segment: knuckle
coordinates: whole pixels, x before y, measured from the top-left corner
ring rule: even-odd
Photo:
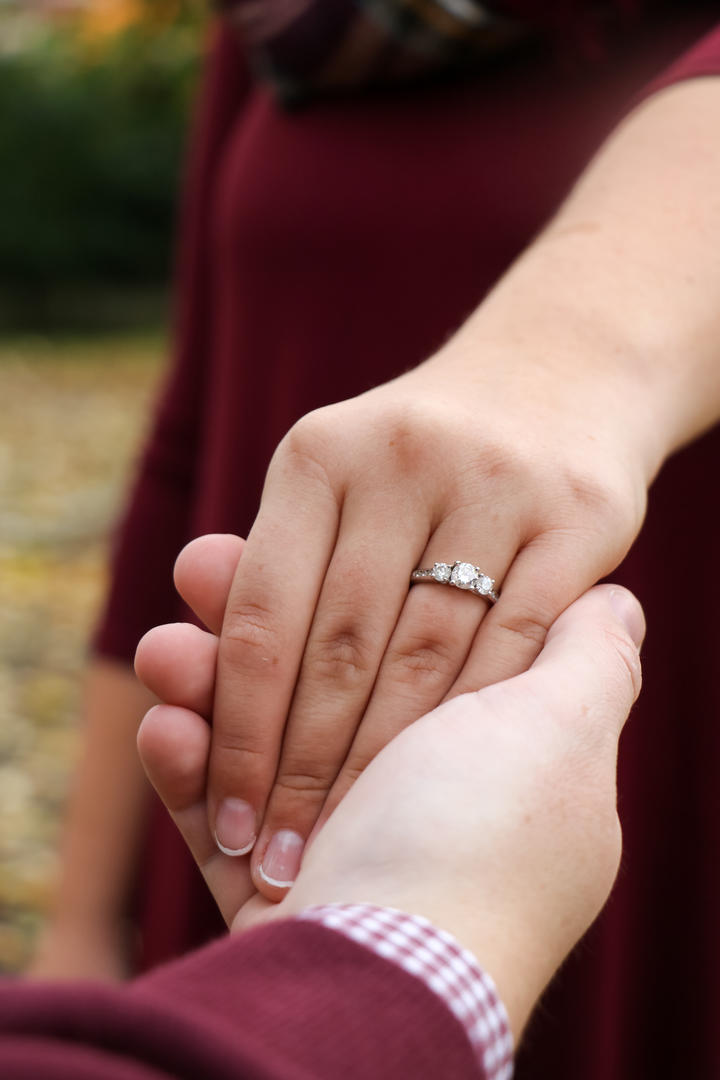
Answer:
[[[274,471],[280,467],[289,467],[302,476],[328,483],[327,462],[334,459],[337,448],[337,437],[336,426],[332,419],[332,405],[307,414],[294,424],[279,444],[270,467]]]
[[[273,614],[264,603],[251,599],[236,602],[227,611],[222,631],[223,649],[230,649],[236,659],[245,664],[250,656],[255,660],[261,659],[265,664],[277,665],[281,651],[281,645]]]
[[[609,485],[598,480],[588,472],[582,472],[567,468],[562,479],[572,501],[584,509],[603,515],[612,511],[615,503],[614,494]]]
[[[345,793],[357,780],[364,771],[368,763],[367,761],[351,761],[344,766],[342,771],[343,793]]]
[[[345,689],[352,689],[364,682],[372,670],[372,652],[370,644],[356,627],[349,626],[326,637],[321,637],[309,643],[306,656],[306,664],[310,670],[324,678],[328,678]]]
[[[213,755],[220,754],[227,756],[248,758],[252,760],[261,760],[267,752],[267,740],[255,739],[252,733],[245,731],[236,731],[218,728],[213,730]]]
[[[426,436],[430,435],[432,426],[429,418],[426,413],[414,407],[409,403],[399,403],[393,402],[391,406],[386,408],[382,417],[388,448],[401,462],[409,452],[413,459],[419,446],[423,444]]]
[[[426,682],[437,683],[453,677],[457,666],[457,658],[447,643],[434,636],[425,634],[409,638],[388,651],[388,660],[394,677],[404,681],[421,679]]]
[[[615,537],[622,546],[620,553],[624,552],[628,535],[642,518],[645,509],[643,496],[631,488],[627,479],[617,476],[598,478],[594,473],[565,468],[560,479],[568,520],[590,522],[594,536],[600,531],[607,539]]]
[[[640,692],[642,683],[642,673],[640,657],[638,650],[630,638],[615,630],[607,630],[606,634],[614,651],[618,665],[623,677],[629,685],[633,701],[637,698]]]
[[[484,488],[489,487],[494,491],[503,491],[532,488],[534,479],[534,472],[532,460],[520,446],[508,446],[505,441],[491,438],[486,435],[478,444],[469,478],[474,485],[480,484]]]
[[[329,767],[323,768],[318,762],[302,762],[290,769],[281,771],[278,775],[275,782],[275,793],[281,795],[289,793],[293,796],[302,795],[325,795],[329,789],[335,777],[335,769]]]
[[[437,458],[447,444],[448,434],[448,423],[441,405],[426,397],[419,401],[409,396],[388,398],[371,419],[376,436],[377,444],[384,447],[384,469],[400,477],[417,476],[419,470],[438,471]]]
[[[318,441],[323,443],[332,429],[333,406],[325,406],[312,410],[301,417],[289,430],[286,439],[291,447],[303,448],[315,445]]]
[[[267,739],[261,731],[254,736],[252,732],[246,731],[239,732],[215,727],[213,735],[213,760],[223,759],[225,768],[231,771],[238,769],[242,765],[243,772],[250,771],[256,771],[261,765],[266,771],[268,751]]]
[[[549,622],[539,615],[525,614],[502,618],[499,614],[498,606],[498,619],[495,623],[495,630],[512,644],[517,645],[526,652],[531,651],[534,658],[543,646],[549,629]]]

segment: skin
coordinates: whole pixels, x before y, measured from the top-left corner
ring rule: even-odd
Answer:
[[[716,420],[720,411],[720,248],[720,149],[715,136],[720,108],[720,81],[702,78],[661,92],[635,110],[604,147],[554,220],[441,352],[406,375],[357,398],[313,412],[289,431],[270,464],[261,507],[230,589],[220,637],[209,771],[208,821],[220,844],[252,854],[253,882],[268,898],[279,900],[298,869],[304,844],[387,741],[442,701],[525,671],[538,654],[551,624],[567,606],[621,561],[641,527],[649,485],[667,456]],[[501,583],[498,605],[450,588],[408,584],[413,567],[468,558]],[[275,872],[270,840],[279,833],[291,847]]]
[[[137,668],[153,690],[179,703],[154,707],[142,722],[137,743],[145,767],[199,864],[228,924],[237,932],[269,918],[283,918],[316,903],[363,901],[423,914],[471,949],[495,980],[508,1011],[514,1035],[519,1039],[532,1007],[559,964],[602,907],[615,877],[621,846],[615,788],[617,742],[625,717],[640,688],[639,645],[645,629],[639,605],[625,589],[600,585],[573,605],[552,627],[543,650],[528,673],[446,703],[394,739],[371,764],[311,844],[298,879],[283,902],[275,906],[253,890],[248,857],[235,859],[219,852],[207,823],[206,783],[211,731],[202,715],[211,703],[218,639],[181,623],[155,629],[139,645]],[[191,593],[193,565],[212,558],[226,568],[229,583],[240,546],[236,538],[215,536],[197,541],[186,554],[183,580]],[[216,626],[221,604],[205,592],[197,614]]]
[[[53,908],[27,975],[41,979],[91,978],[117,980],[130,973],[133,935],[123,916],[135,870],[150,789],[135,749],[135,735],[143,715],[157,700],[124,664],[97,659],[88,670],[85,683],[85,738],[66,817],[59,876]]]
[[[360,398],[313,413],[289,433],[272,461],[261,510],[220,619],[207,625],[221,633],[208,806],[210,829],[215,831],[218,808],[226,797],[248,801],[256,840],[252,862],[253,883],[273,900],[286,894],[264,881],[259,869],[272,834],[290,828],[304,842],[388,740],[440,701],[514,675],[533,662],[556,615],[618,563],[641,527],[649,485],[667,456],[714,424],[720,414],[720,202],[720,79],[696,79],[656,94],[630,114],[593,161],[558,214],[452,341],[419,369]],[[137,766],[121,753],[115,762],[103,748],[104,706],[95,701],[87,714],[94,749],[76,787],[68,857],[62,868],[67,881],[114,879],[121,894],[130,865],[134,834],[100,846],[92,837],[113,835],[114,802],[135,789]],[[445,587],[407,584],[413,567],[459,557],[477,563],[502,585],[502,599],[491,611],[481,599]],[[116,900],[92,914],[106,957],[117,949]],[[128,707],[121,725],[129,746],[139,721],[130,671],[125,672]],[[74,967],[61,935],[54,935],[66,974]],[[103,802],[94,799],[93,774],[106,777]],[[138,793],[127,822],[137,822]],[[111,700],[111,683],[98,700]]]

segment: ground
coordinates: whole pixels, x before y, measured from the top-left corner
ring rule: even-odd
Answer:
[[[58,832],[68,781],[79,743],[79,697],[86,644],[103,592],[108,539],[132,470],[165,350],[159,334],[82,340],[31,339],[0,342],[0,748],[0,971],[20,970],[28,955],[51,890]]]

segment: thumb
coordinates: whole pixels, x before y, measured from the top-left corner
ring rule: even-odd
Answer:
[[[627,590],[617,585],[601,585],[592,588],[563,612],[551,627],[544,647],[526,677],[534,680],[539,677],[561,698],[563,715],[574,714],[579,724],[597,722],[599,712],[617,738],[641,687],[641,668],[639,650],[645,635],[645,620],[639,601]]]

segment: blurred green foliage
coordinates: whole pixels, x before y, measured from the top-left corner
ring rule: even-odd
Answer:
[[[131,289],[156,288],[168,279],[179,172],[190,102],[196,78],[202,31],[193,17],[166,24],[138,22],[94,46],[65,27],[50,29],[37,37],[31,46],[0,57],[0,321],[8,323],[18,311],[22,323],[33,310],[40,325],[58,290]]]

